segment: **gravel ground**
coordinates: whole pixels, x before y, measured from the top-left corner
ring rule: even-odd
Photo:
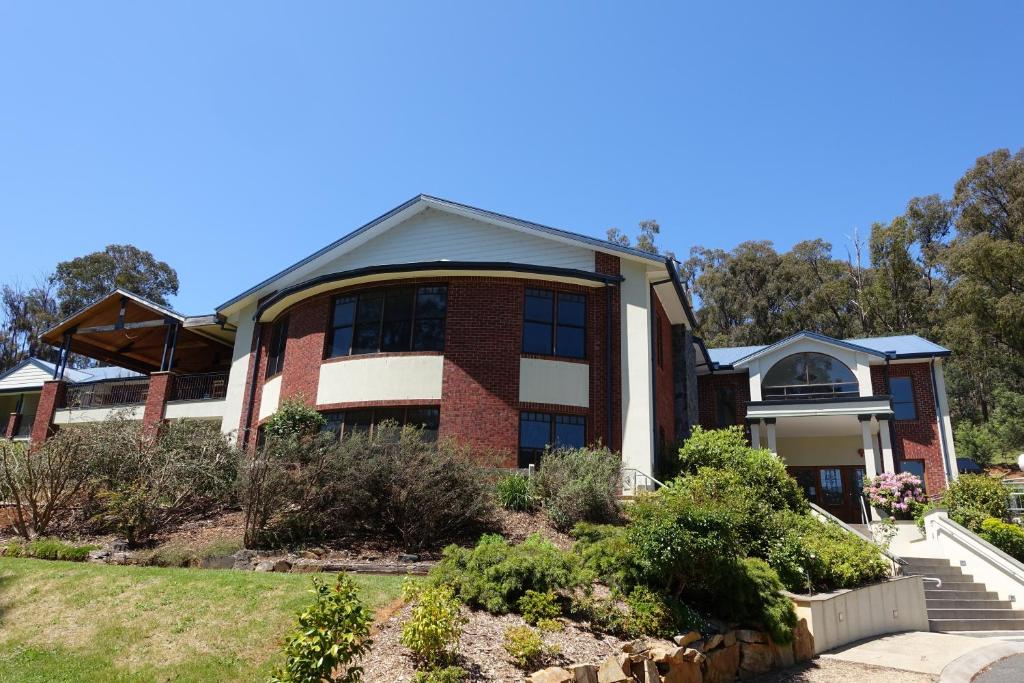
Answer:
[[[922,683],[934,683],[938,678],[927,674],[899,670],[852,663],[824,657],[820,657],[809,662],[788,669],[776,671],[750,680],[746,683]]]

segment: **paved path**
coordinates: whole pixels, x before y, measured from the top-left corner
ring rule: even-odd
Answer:
[[[965,655],[989,645],[992,641],[964,636],[927,632],[909,632],[889,635],[848,645],[821,655],[823,659],[828,658],[842,661],[903,670],[938,676],[947,665]]]
[[[973,683],[1019,683],[1024,680],[1024,654],[1017,654],[1001,660],[990,666],[973,679]]]

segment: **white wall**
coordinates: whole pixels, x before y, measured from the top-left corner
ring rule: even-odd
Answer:
[[[810,596],[791,596],[799,619],[806,617],[809,629],[814,637],[814,648],[816,654],[859,640],[884,634],[906,631],[929,631],[923,582],[919,576],[897,578],[886,582],[848,591]]]
[[[956,479],[959,475],[949,407],[944,376],[942,358],[934,360],[934,388],[938,405],[938,418],[939,427],[942,431],[943,440],[940,440],[940,445],[944,446],[946,461],[946,470],[952,478]]]
[[[778,453],[787,466],[864,465],[864,459],[857,452],[863,447],[862,436],[845,435],[829,437],[777,438]]]
[[[262,390],[258,419],[261,421],[276,412],[279,407],[282,378],[280,374],[264,383]]]
[[[255,311],[255,305],[242,309],[237,318],[230,321],[236,325],[237,329],[229,376],[225,396],[221,431],[226,434],[236,433],[239,428],[243,407],[247,399],[245,390],[248,368],[252,354],[251,350],[254,328],[253,315]]]
[[[650,306],[650,292],[645,265],[621,259],[621,273],[625,279],[620,286],[622,327],[621,332],[622,402],[623,441],[622,448],[624,466],[653,476],[654,448],[654,419],[652,401]]]
[[[44,370],[31,363],[27,363],[24,367],[0,380],[0,390],[6,390],[19,388],[23,388],[39,390],[44,382],[53,379],[52,373]]]
[[[183,418],[202,419],[222,418],[225,413],[226,399],[218,400],[176,401],[165,404],[164,419],[179,419]]]
[[[871,355],[812,339],[805,338],[776,349],[754,360],[748,365],[751,397],[752,401],[762,401],[761,384],[763,377],[775,363],[792,354],[806,352],[825,353],[845,363],[857,377],[860,396],[873,396],[870,369]]]
[[[589,391],[590,369],[589,364],[530,358],[520,358],[520,368],[519,401],[527,402],[584,407],[589,407]]]
[[[951,520],[945,510],[935,510],[925,514],[926,542],[924,548],[928,553],[926,557],[949,559],[952,565],[961,567],[963,573],[984,584],[988,590],[996,592],[1001,600],[1008,600],[1018,603],[1024,601],[1024,565],[1007,554]]]
[[[128,407],[123,406],[106,408],[69,409],[56,410],[54,417],[53,424],[70,424],[94,422],[101,422],[111,417],[115,414],[121,414],[128,420],[141,420],[144,412],[144,406],[139,405]]]
[[[377,265],[434,261],[498,261],[562,267],[593,271],[595,260],[593,251],[582,246],[571,245],[470,219],[434,209],[428,208],[403,222],[299,279],[306,279],[315,275]]]
[[[414,355],[362,358],[355,356],[338,361],[321,364],[317,394],[317,405],[342,403],[370,401],[440,400],[441,396],[444,357],[440,355]]]

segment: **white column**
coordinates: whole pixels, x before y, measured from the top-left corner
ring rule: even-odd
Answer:
[[[766,427],[768,447],[772,454],[777,456],[778,454],[776,438],[776,426],[775,419],[765,419]]]
[[[760,420],[750,423],[751,442],[754,449],[761,449],[760,438]]]
[[[938,419],[941,436],[940,443],[944,443],[948,469],[953,479],[958,478],[958,469],[948,402],[946,391],[942,362],[941,358],[934,361],[933,374],[934,380],[933,387],[935,391],[939,412]]]
[[[858,416],[860,420],[864,455],[865,474],[866,478],[872,478],[876,476],[876,468],[875,453],[873,437],[871,433],[871,416]],[[872,520],[879,519],[880,516],[873,507],[870,510],[870,516]]]
[[[879,419],[878,422],[883,465],[882,470],[885,472],[896,473],[889,429],[889,421],[886,419]]]

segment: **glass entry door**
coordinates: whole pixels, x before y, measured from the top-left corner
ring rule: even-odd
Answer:
[[[852,523],[861,523],[861,517],[859,497],[863,488],[864,468],[859,466],[806,466],[788,468],[792,476],[797,480],[809,501],[813,502],[845,522]]]

